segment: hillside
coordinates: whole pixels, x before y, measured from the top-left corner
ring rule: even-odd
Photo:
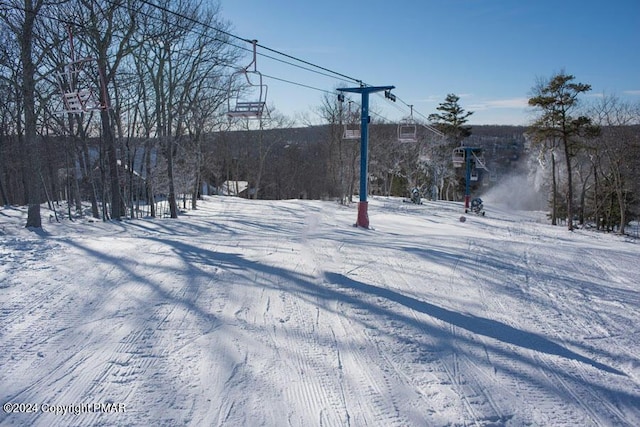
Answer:
[[[398,198],[371,198],[369,209],[372,231],[352,227],[357,209],[319,201],[264,201],[211,197],[176,220],[154,219],[102,223],[86,219],[45,224],[41,233],[24,229],[26,211],[20,208],[0,208],[0,400],[5,404],[0,425],[65,426],[69,425],[376,426],[473,425],[640,426],[640,295],[638,270],[639,242],[622,237],[548,226],[541,212],[512,211],[487,202],[485,217],[469,216],[461,223],[461,204],[449,202],[404,203]],[[6,413],[6,409],[20,411],[35,409],[36,413]]]

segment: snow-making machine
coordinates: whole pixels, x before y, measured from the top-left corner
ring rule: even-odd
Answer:
[[[471,200],[469,208],[465,210],[465,213],[469,212],[474,213],[478,215],[484,216],[485,214],[483,203],[482,199],[478,197]]]
[[[403,199],[403,202],[407,203],[422,204],[421,195],[421,194],[420,190],[416,187],[414,187],[410,192],[410,199]]]

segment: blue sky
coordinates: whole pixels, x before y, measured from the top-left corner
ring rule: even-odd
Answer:
[[[586,99],[606,93],[636,104],[640,99],[640,0],[380,0],[328,0],[316,1],[294,0],[220,0],[222,18],[231,22],[233,34],[248,39],[257,39],[259,44],[376,86],[395,85],[394,93],[402,100],[394,105],[377,95],[371,97],[371,112],[393,122],[409,114],[408,104],[414,106],[416,119],[433,113],[449,92],[460,96],[460,103],[465,110],[475,112],[470,118],[470,124],[528,124],[533,114],[525,105],[535,83],[562,70],[575,76],[577,82],[591,84],[592,90]],[[325,91],[331,92],[339,85],[356,86],[332,77],[322,76],[260,55],[278,56],[258,49],[258,68],[264,75],[293,82],[287,83],[271,78],[264,78],[269,87],[268,103],[290,117],[304,112],[312,118]]]

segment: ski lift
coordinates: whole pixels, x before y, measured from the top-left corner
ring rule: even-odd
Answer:
[[[349,101],[345,124],[344,125],[343,139],[354,140],[361,138],[361,133],[360,124],[358,120],[358,116],[357,112],[351,110],[353,101]]]
[[[343,139],[360,139],[361,137],[360,129],[358,125],[354,124],[350,125],[351,124],[345,124],[344,134],[343,135]]]
[[[417,142],[417,126],[413,118],[413,107],[411,104],[410,107],[411,111],[409,117],[404,119],[399,123],[398,128],[398,142]]]
[[[458,147],[453,150],[452,158],[454,167],[459,168],[457,167],[462,167],[465,161],[465,149],[461,147]]]
[[[470,181],[475,182],[473,181],[478,181],[479,177],[479,173],[478,169],[475,165],[471,168],[470,175]]]
[[[74,113],[82,113],[107,109],[106,82],[98,66],[96,59],[88,57],[76,60],[74,51],[73,36],[69,29],[70,51],[71,61],[60,71],[55,73],[56,78],[61,96],[62,104],[61,114]],[[102,90],[102,101],[100,98],[100,94],[98,90]],[[96,78],[98,79],[99,87],[96,84]]]
[[[241,117],[251,119],[258,119],[262,118],[266,110],[267,85],[263,84],[263,75],[257,70],[256,63],[256,52],[257,40],[252,40],[253,50],[253,59],[251,63],[244,68],[232,74],[229,81],[228,102],[228,108],[227,113],[228,117]],[[242,85],[244,89],[237,89],[237,85]],[[249,69],[253,64],[253,70]]]

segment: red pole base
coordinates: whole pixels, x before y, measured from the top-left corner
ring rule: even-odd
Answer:
[[[470,195],[465,195],[465,206],[464,204],[465,210],[469,208],[470,206]]]
[[[357,221],[355,225],[359,227],[368,228],[369,228],[368,207],[368,202],[364,201],[362,201],[358,203],[358,214]]]

